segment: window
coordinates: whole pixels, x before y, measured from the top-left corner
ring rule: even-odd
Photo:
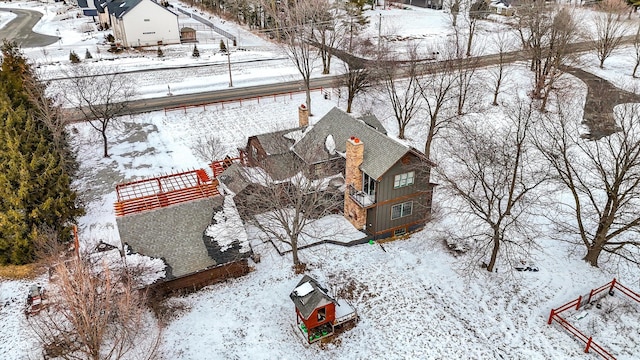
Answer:
[[[319,322],[321,322],[325,320],[326,318],[326,312],[325,308],[321,308],[323,309],[319,309],[317,313],[318,321]]]
[[[406,234],[406,228],[402,228],[394,230],[393,235],[394,237],[398,237],[402,236]]]
[[[371,196],[375,196],[375,180],[365,173],[363,173],[363,192],[366,194]]]
[[[392,220],[411,215],[412,213],[412,208],[413,202],[411,201],[409,202],[402,203],[392,206],[391,217]]]
[[[396,175],[394,179],[394,189],[395,189],[411,185],[415,184],[414,183],[414,177],[415,173],[413,171],[407,173]]]

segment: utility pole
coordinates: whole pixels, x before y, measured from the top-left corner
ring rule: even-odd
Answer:
[[[227,52],[228,62],[229,80],[229,87],[233,87],[232,76],[231,70],[230,55],[230,51],[228,39],[227,40]]]

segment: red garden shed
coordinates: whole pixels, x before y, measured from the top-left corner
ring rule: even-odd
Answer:
[[[338,300],[334,299],[328,295],[327,289],[323,288],[316,280],[306,274],[300,281],[290,295],[291,300],[294,302],[296,309],[297,326],[306,337],[308,342],[311,343],[334,334],[335,328],[347,322],[354,321],[357,319],[357,314],[353,307],[344,300]]]

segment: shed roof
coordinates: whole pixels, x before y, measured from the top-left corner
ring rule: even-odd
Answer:
[[[346,141],[352,136],[358,137],[364,144],[364,159],[360,169],[373,178],[378,179],[405,155],[410,151],[410,147],[402,144],[369,126],[363,121],[354,118],[348,114],[337,108],[333,108],[304,134],[304,137],[293,146],[293,151],[308,164],[315,164],[338,158],[339,154],[331,154],[326,148],[326,142],[327,136],[331,135],[334,139],[336,150],[341,153],[346,152]]]
[[[305,274],[289,296],[304,319],[308,319],[315,309],[323,307],[332,302],[337,304],[336,300],[330,297],[327,293],[327,289],[323,288],[316,280]]]

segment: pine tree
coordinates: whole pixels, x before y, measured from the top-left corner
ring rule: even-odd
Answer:
[[[79,57],[75,52],[76,51],[71,51],[69,56],[69,60],[70,60],[72,64],[76,64],[81,62],[81,61]]]
[[[29,95],[29,86],[41,86],[31,68],[14,43],[5,42],[2,48],[2,71],[0,71],[0,264],[12,263],[21,264],[32,261],[34,256],[33,242],[42,228],[47,227],[56,231],[60,241],[68,241],[70,234],[70,226],[83,211],[76,204],[76,193],[70,188],[73,174],[62,152],[55,149],[56,145],[67,144],[64,140],[56,144],[50,131],[43,121],[38,120],[37,106]]]
[[[192,57],[197,58],[201,57],[200,56],[199,50],[198,49],[196,45],[194,45],[193,54],[192,52]]]

